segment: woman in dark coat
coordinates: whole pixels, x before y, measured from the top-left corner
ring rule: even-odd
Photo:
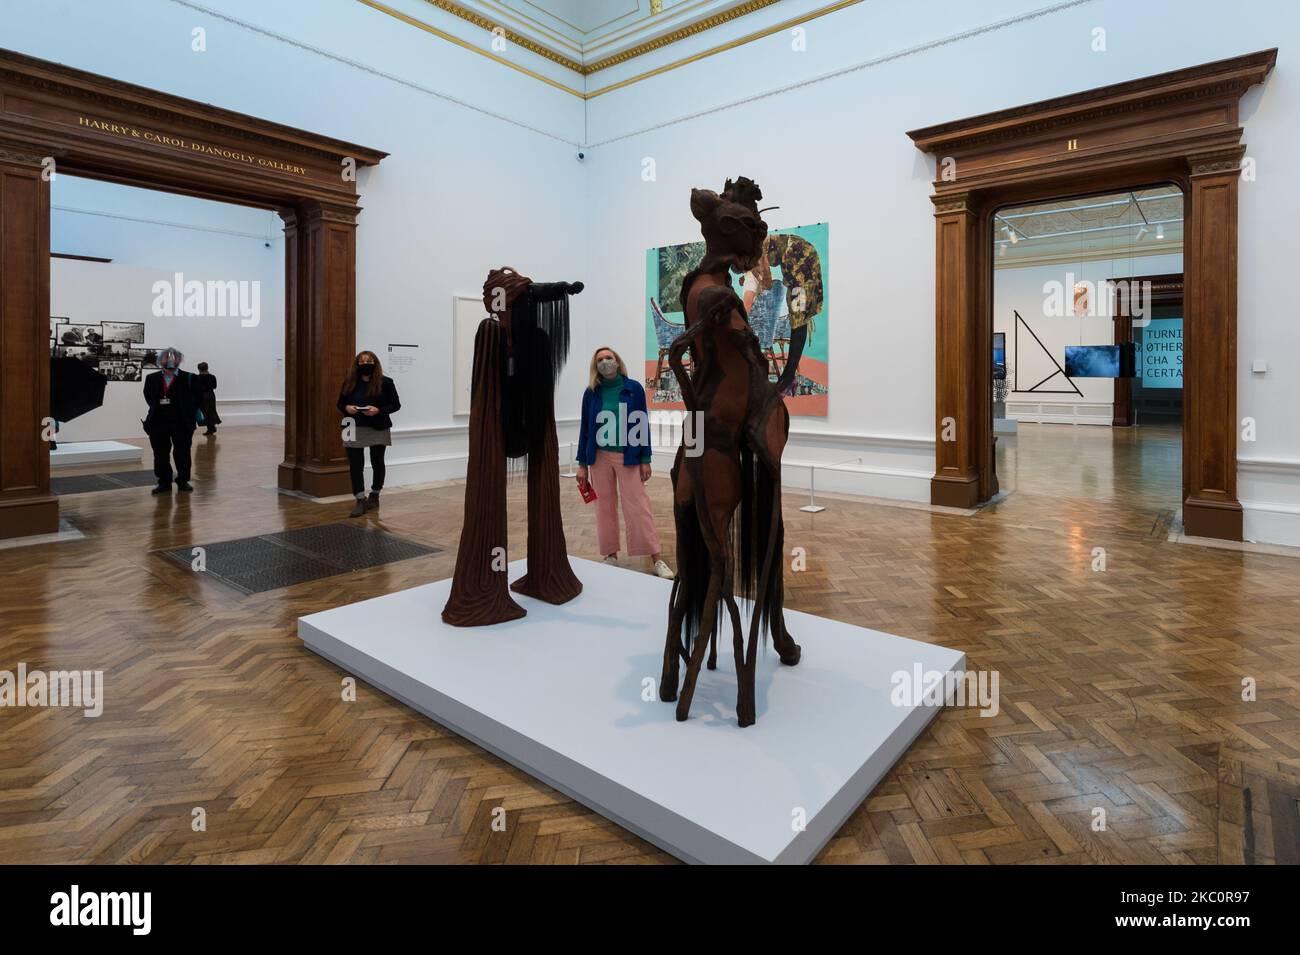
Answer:
[[[391,415],[401,408],[394,382],[383,374],[382,367],[376,355],[370,351],[361,351],[356,357],[340,392],[337,407],[343,415],[344,443],[349,462],[352,490],[357,502],[349,516],[361,517],[369,510],[377,509],[386,471],[384,459],[386,448],[391,445]],[[372,471],[372,484],[368,499],[365,493],[364,474],[364,448],[369,448]]]
[[[197,365],[198,373],[194,378],[197,405],[203,416],[203,422],[206,426],[205,435],[210,436],[215,434],[216,426],[222,422],[216,410],[215,392],[217,385],[217,380],[215,376],[209,373],[207,362],[201,362]]]

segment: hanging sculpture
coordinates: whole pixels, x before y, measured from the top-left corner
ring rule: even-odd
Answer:
[[[763,252],[768,230],[756,203],[763,197],[757,185],[744,177],[727,181],[721,195],[708,190],[692,189],[691,211],[700,224],[707,249],[703,260],[683,281],[681,299],[687,329],[673,341],[668,358],[680,386],[692,432],[683,437],[672,470],[679,570],[669,600],[669,618],[659,698],[677,702],[676,719],[686,720],[707,644],[709,669],[716,668],[717,636],[724,605],[731,621],[738,687],[737,716],[740,727],[755,723],[755,671],[760,628],[769,632],[782,664],[797,665],[802,652],[787,630],[784,621],[780,463],[788,432],[788,415],[738,296],[733,290],[730,272],[752,270]],[[746,648],[735,596],[736,591],[754,603]],[[686,673],[678,699],[679,662],[686,662]],[[690,351],[690,375],[682,357]]]
[[[445,623],[457,626],[485,626],[523,617],[527,612],[509,596],[511,591],[559,605],[576,597],[583,589],[569,563],[559,504],[558,455],[554,409],[554,385],[567,357],[569,342],[569,297],[582,291],[583,283],[536,283],[509,267],[491,271],[483,287],[484,305],[490,316],[480,323],[474,345],[469,445],[463,526],[450,595],[441,615]],[[527,573],[507,587],[506,572],[507,537],[505,500],[507,461],[526,462],[528,523]]]

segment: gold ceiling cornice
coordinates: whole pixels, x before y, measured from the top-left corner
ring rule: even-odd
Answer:
[[[360,3],[394,18],[583,100],[587,100],[789,29],[857,4],[863,0],[837,0],[825,6],[614,83],[586,92],[572,88],[557,80],[537,72],[375,0],[355,0]],[[774,4],[779,0],[747,0],[726,11],[586,66],[549,49],[449,0],[423,0],[430,4],[490,32],[500,27],[508,40],[585,77],[609,66],[648,53]]]
[[[728,9],[673,31],[588,64],[584,64],[560,53],[452,0],[424,0],[424,2],[489,32],[499,29],[508,41],[579,74],[585,76],[662,48],[777,3],[780,0],[746,0]]]
[[[443,11],[490,32],[500,29],[508,41],[580,74],[584,73],[583,63],[565,56],[482,15],[448,0],[423,0],[427,3]]]
[[[584,65],[582,71],[585,76],[662,48],[680,40],[685,39],[776,3],[779,0],[748,0],[739,5],[630,48]]]
[[[358,2],[416,28],[454,44],[468,51],[479,54],[500,64],[581,99],[586,99],[586,94],[549,77],[512,62],[488,49],[484,49],[375,0],[355,0]]]

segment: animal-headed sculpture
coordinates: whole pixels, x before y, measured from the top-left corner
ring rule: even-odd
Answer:
[[[731,271],[746,272],[758,263],[768,231],[757,204],[763,196],[757,184],[744,177],[727,181],[721,194],[697,188],[691,191],[691,211],[700,224],[707,248],[700,266],[684,278],[681,299],[687,329],[673,342],[668,361],[680,384],[690,430],[678,450],[672,470],[678,570],[671,594],[660,693],[662,701],[677,701],[676,719],[685,721],[707,647],[709,669],[715,669],[717,635],[724,607],[731,621],[738,690],[736,709],[740,727],[755,723],[755,677],[760,629],[769,633],[782,664],[797,665],[802,651],[787,631],[784,619],[780,463],[788,432],[788,416],[740,300],[732,288]],[[747,644],[735,595],[753,601]],[[687,665],[679,696],[679,664]],[[690,351],[690,373],[683,358]]]

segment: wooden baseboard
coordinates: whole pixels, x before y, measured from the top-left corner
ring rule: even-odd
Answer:
[[[14,500],[0,502],[0,539],[52,534],[58,532],[59,522],[59,502],[57,496],[49,495],[42,497],[21,498]]]
[[[979,503],[979,483],[976,477],[951,478],[935,475],[931,480],[930,504],[940,506],[967,509],[974,507]]]
[[[1210,501],[1188,498],[1183,505],[1183,521],[1184,533],[1189,536],[1235,541],[1243,541],[1243,512],[1241,504],[1236,501],[1223,502],[1219,501]]]
[[[328,497],[351,493],[351,482],[347,466],[340,466],[329,468],[311,468],[283,464],[279,466],[278,486],[287,490],[294,490],[315,497]]]

